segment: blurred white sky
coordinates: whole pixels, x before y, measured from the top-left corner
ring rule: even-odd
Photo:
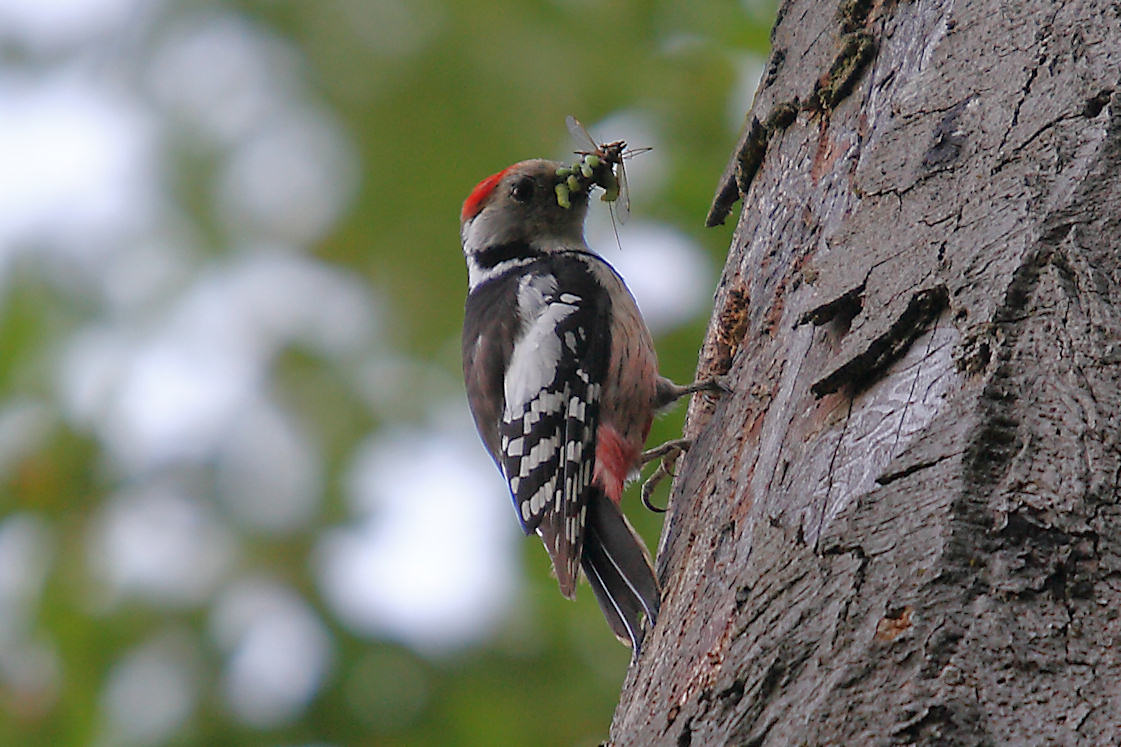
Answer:
[[[164,0],[0,0],[0,40],[35,52],[36,65],[0,70],[0,294],[17,265],[88,299],[94,314],[62,347],[53,365],[61,413],[35,401],[0,402],[0,468],[56,415],[94,433],[120,489],[104,500],[88,530],[90,571],[100,584],[90,606],[105,610],[127,598],[160,607],[210,609],[209,641],[173,625],[123,653],[106,686],[103,705],[113,735],[151,742],[173,733],[197,705],[201,678],[190,663],[212,646],[225,656],[224,688],[230,711],[249,725],[280,724],[300,713],[328,675],[333,655],[326,627],[313,606],[282,582],[242,568],[239,531],[283,535],[304,528],[321,508],[326,477],[320,448],[301,419],[270,388],[270,370],[281,350],[295,343],[333,362],[372,409],[391,405],[396,393],[371,392],[370,372],[431,367],[385,347],[378,300],[363,279],[304,253],[350,207],[360,169],[345,133],[304,84],[300,59],[285,43],[228,10],[180,8],[150,54],[131,43]],[[474,434],[462,400],[435,397],[423,422],[386,428],[359,444],[347,462],[348,521],[323,532],[308,560],[328,609],[358,634],[390,638],[434,655],[485,639],[502,619],[518,587],[519,532],[506,491]],[[656,332],[682,323],[707,303],[713,282],[699,248],[676,231],[640,220],[644,189],[655,192],[665,171],[656,151],[630,162],[633,210],[618,247],[605,209],[596,202],[588,238],[625,275]],[[52,647],[28,619],[55,551],[51,525],[32,513],[18,512],[0,520],[0,680],[17,690],[30,687],[48,695],[63,675]],[[192,220],[167,187],[175,145],[185,140],[219,164],[211,195],[228,242],[217,255],[203,246]],[[622,115],[589,127],[602,140],[624,137],[636,145],[657,145],[657,131],[639,117]],[[425,374],[453,393],[459,385],[434,370]],[[15,422],[25,444],[4,436]],[[212,469],[213,483],[196,475]]]

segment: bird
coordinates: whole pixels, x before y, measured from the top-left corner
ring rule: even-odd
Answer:
[[[588,153],[575,169],[559,162],[541,159],[520,161],[480,181],[462,204],[460,234],[468,275],[462,339],[463,367],[467,400],[480,438],[506,481],[522,531],[539,536],[549,554],[561,594],[573,599],[581,568],[613,633],[638,656],[648,627],[656,625],[662,594],[645,545],[619,508],[625,484],[641,465],[643,447],[656,413],[688,393],[719,388],[708,381],[681,387],[660,375],[652,336],[629,289],[614,268],[588,246],[583,233],[591,188],[614,183],[612,162]]]

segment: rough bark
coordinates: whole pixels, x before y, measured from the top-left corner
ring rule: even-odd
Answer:
[[[696,398],[686,427],[696,446],[679,467],[657,562],[666,593],[660,622],[628,676],[612,728],[613,743],[697,745],[940,744],[1115,744],[1121,727],[1121,3],[1089,0],[917,0],[913,2],[787,0],[774,31],[772,58],[709,219],[718,223],[740,196],[744,203],[701,356],[700,374],[726,373],[735,392],[722,399]]]

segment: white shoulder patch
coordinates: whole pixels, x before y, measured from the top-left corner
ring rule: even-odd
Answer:
[[[507,412],[517,413],[544,388],[553,382],[562,354],[562,339],[557,333],[557,326],[565,318],[576,311],[579,297],[565,293],[561,300],[554,298],[557,287],[556,279],[551,275],[534,275],[521,278],[517,294],[518,310],[524,324],[522,333],[515,342],[504,382],[504,388]]]

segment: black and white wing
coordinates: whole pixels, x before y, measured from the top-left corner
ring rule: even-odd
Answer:
[[[516,301],[523,324],[514,344],[504,382],[505,407],[499,429],[499,459],[524,531],[538,533],[551,557],[562,594],[573,597],[578,576],[587,506],[593,479],[602,382],[606,374],[610,345],[607,316],[600,294],[581,293],[582,281],[592,282],[582,261],[574,261],[571,267],[524,275],[519,282]]]

